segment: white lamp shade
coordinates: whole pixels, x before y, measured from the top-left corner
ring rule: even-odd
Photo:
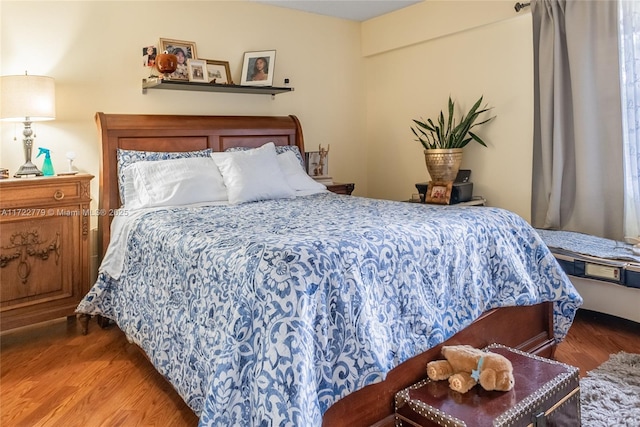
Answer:
[[[16,75],[12,76],[4,76],[0,77],[0,120],[23,122],[28,117],[30,121],[36,121],[51,120],[55,119],[55,87],[53,78],[44,76],[22,75]]]

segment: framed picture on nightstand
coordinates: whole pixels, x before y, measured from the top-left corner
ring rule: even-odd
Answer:
[[[307,173],[313,178],[328,177],[328,160],[327,156],[328,150],[320,151],[309,151],[305,152],[305,161],[307,169]]]
[[[427,191],[425,199],[426,203],[442,204],[447,205],[449,204],[451,197],[453,182],[449,181],[438,182],[430,181],[428,185]]]

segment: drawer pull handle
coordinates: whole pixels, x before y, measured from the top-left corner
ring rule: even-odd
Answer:
[[[57,190],[54,194],[53,196],[55,200],[59,201],[63,199],[64,197],[65,196],[63,191],[59,190]]]

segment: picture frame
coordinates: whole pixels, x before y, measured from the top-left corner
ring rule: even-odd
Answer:
[[[206,59],[206,66],[208,77],[208,82],[216,84],[233,84],[231,76],[229,62],[227,61],[212,60]]]
[[[152,45],[148,46],[142,47],[142,57],[143,67],[148,68],[153,68],[155,65],[155,60],[157,53],[157,47]]]
[[[453,181],[430,181],[428,185],[425,199],[426,203],[430,203],[448,205],[450,202],[453,185]]]
[[[195,59],[188,59],[187,62],[188,74],[189,82],[209,83],[208,76],[207,67],[207,63],[205,60]]]
[[[187,62],[190,59],[197,59],[196,45],[195,42],[179,40],[164,38],[160,38],[159,43],[159,52],[163,53],[165,51],[169,53],[174,54],[178,57],[178,66],[175,72],[172,73],[169,77],[173,80],[184,80],[188,82],[189,78]]]
[[[320,178],[328,176],[328,160],[327,156],[321,158],[321,151],[305,151],[305,161],[307,172],[307,174],[313,178]]]
[[[276,50],[266,50],[264,51],[257,51],[245,52],[244,56],[241,79],[241,85],[252,86],[272,86],[273,82]]]

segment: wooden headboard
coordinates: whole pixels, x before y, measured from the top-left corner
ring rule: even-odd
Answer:
[[[298,146],[304,159],[304,143],[302,131],[299,121],[296,116],[208,116],[107,114],[100,112],[95,115],[101,143],[99,193],[99,209],[103,214],[98,217],[98,242],[99,260],[103,257],[110,239],[110,226],[114,210],[120,207],[120,202],[117,172],[117,149],[172,152],[199,150],[209,148],[215,151],[223,151],[232,147],[258,147],[271,140],[277,145],[294,145]]]

